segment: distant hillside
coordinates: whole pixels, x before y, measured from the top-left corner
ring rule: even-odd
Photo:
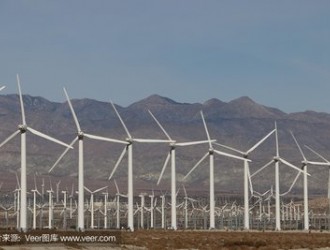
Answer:
[[[221,143],[242,150],[247,150],[273,129],[276,120],[279,131],[280,154],[288,160],[300,167],[302,159],[290,135],[292,130],[310,160],[318,159],[302,145],[308,145],[330,159],[330,114],[307,111],[288,114],[279,110],[256,103],[248,97],[241,97],[226,103],[215,98],[202,103],[179,103],[163,96],[153,95],[125,107],[116,106],[131,134],[137,138],[154,138],[167,139],[149,114],[150,109],[173,139],[179,142],[207,139],[199,111],[203,110],[211,137]],[[24,96],[27,124],[33,128],[69,143],[75,138],[77,132],[67,103],[53,103],[41,97]],[[122,140],[126,138],[125,131],[122,127],[110,104],[90,99],[71,100],[83,131]],[[169,189],[170,174],[169,165],[159,188],[155,186],[168,151],[168,145],[134,143],[134,172],[136,187],[150,189]],[[106,181],[120,154],[123,149],[123,145],[94,141],[87,138],[84,140],[85,150],[84,158],[86,176],[92,179]],[[45,174],[65,148],[28,134],[27,138],[28,148],[28,174]],[[215,156],[216,192],[242,192],[243,180],[243,162]],[[4,140],[16,130],[21,118],[18,95],[1,95],[0,100],[0,141]],[[208,150],[208,144],[177,149],[177,168],[179,185],[182,178]],[[0,148],[0,172],[12,174],[20,168],[20,141],[19,136]],[[273,135],[251,155],[251,173],[272,159],[275,153],[275,141]],[[69,152],[51,174],[58,177],[77,176],[77,145],[74,149]],[[328,168],[309,166],[311,175],[309,187],[314,194],[325,193],[327,189]],[[185,185],[192,190],[207,190],[209,174],[208,161],[194,171]],[[261,191],[269,189],[274,182],[274,168],[271,166],[253,179],[255,189]],[[286,191],[295,177],[295,172],[281,165],[281,190]],[[125,158],[114,177],[120,181],[122,186],[126,187],[127,162]],[[298,194],[302,193],[302,180],[298,180],[294,190]]]

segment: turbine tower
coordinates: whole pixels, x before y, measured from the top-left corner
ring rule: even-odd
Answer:
[[[250,225],[249,220],[250,222],[249,215],[249,196],[248,192],[249,186],[249,177],[250,173],[249,166],[249,162],[246,160],[249,159],[249,154],[251,153],[258,147],[271,135],[275,132],[275,129],[274,129],[259,141],[253,146],[251,148],[244,152],[228,146],[222,144],[216,143],[215,144],[228,149],[239,153],[243,156],[245,160],[244,161],[244,227],[245,231],[250,229]]]
[[[163,176],[165,170],[168,164],[169,160],[171,160],[171,227],[173,230],[177,230],[176,199],[176,168],[175,151],[176,147],[180,147],[201,144],[210,142],[208,140],[200,141],[185,142],[179,143],[172,139],[169,135],[164,128],[152,113],[149,109],[150,114],[163,132],[165,134],[169,141],[169,152],[167,156],[160,175],[157,184],[158,186]],[[215,143],[215,140],[211,141]]]
[[[17,130],[4,141],[0,144],[0,148],[12,139],[19,134],[21,135],[21,193],[20,200],[21,198],[20,207],[20,221],[19,226],[21,231],[27,231],[27,182],[26,159],[26,132],[30,132],[35,135],[54,142],[64,146],[68,148],[72,148],[72,147],[58,140],[40,132],[28,126],[25,119],[25,115],[23,99],[21,91],[20,80],[17,74],[17,80],[21,110],[22,120],[22,124],[19,125]]]
[[[184,181],[205,159],[209,156],[210,179],[209,183],[210,187],[210,229],[214,229],[215,227],[215,204],[214,183],[214,153],[215,153],[219,155],[250,162],[251,160],[247,159],[234,155],[230,154],[220,151],[214,149],[212,143],[208,130],[204,117],[203,113],[201,110],[201,114],[204,126],[208,140],[209,144],[209,148],[208,152],[204,155],[186,175],[183,179]]]
[[[71,143],[70,146],[71,146],[78,141],[79,143],[79,151],[78,156],[79,154],[78,165],[78,220],[77,231],[84,231],[84,171],[83,150],[83,143],[84,137],[97,140],[109,142],[113,142],[118,143],[127,144],[127,142],[109,138],[89,134],[83,132],[81,128],[77,117],[72,105],[69,97],[65,88],[64,87],[64,92],[70,109],[77,129],[77,135]],[[48,172],[50,173],[53,169],[55,167],[68,151],[68,149],[66,149],[50,169]]]

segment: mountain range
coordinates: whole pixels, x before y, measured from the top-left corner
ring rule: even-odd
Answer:
[[[171,137],[178,142],[201,140],[207,140],[200,112],[203,111],[211,138],[222,144],[246,151],[273,129],[276,120],[278,128],[280,155],[300,168],[302,158],[289,131],[293,132],[309,160],[321,160],[302,145],[307,145],[326,157],[330,158],[330,114],[311,111],[286,113],[278,109],[262,105],[245,96],[226,102],[214,98],[202,103],[180,103],[166,97],[153,95],[125,107],[116,106],[132,136],[138,138],[167,139],[164,134],[149,114],[148,110],[152,111]],[[23,99],[25,108],[27,124],[40,131],[68,143],[74,139],[77,133],[68,104],[52,102],[44,98],[24,95]],[[135,191],[146,189],[156,189],[169,190],[170,182],[170,166],[168,166],[160,186],[155,185],[169,149],[169,144],[152,144],[134,143],[133,152]],[[87,133],[124,140],[127,136],[110,103],[87,99],[73,99],[72,103],[83,131]],[[85,138],[84,143],[85,174],[88,178],[89,184],[95,186],[110,182],[107,180],[123,149],[123,145],[96,141]],[[28,134],[27,139],[27,172],[31,176],[36,173],[40,175],[48,175],[48,171],[65,148]],[[226,193],[241,193],[243,189],[243,162],[222,157],[215,156],[215,171],[216,191]],[[16,130],[21,121],[19,99],[17,95],[0,95],[0,142],[4,140]],[[20,168],[20,141],[19,136],[0,148],[0,180],[5,184]],[[178,187],[182,184],[182,178],[199,160],[209,149],[208,143],[176,149]],[[78,155],[77,144],[61,161],[51,174],[56,179],[75,180],[77,175]],[[271,160],[275,154],[275,138],[273,134],[250,155],[252,173]],[[309,188],[311,193],[325,195],[327,191],[328,167],[309,166]],[[184,185],[191,190],[208,190],[209,170],[208,159],[189,176]],[[252,179],[253,186],[256,191],[264,192],[274,185],[274,167],[271,165]],[[280,166],[281,192],[286,192],[298,172],[285,166]],[[114,176],[122,189],[126,189],[127,162],[125,157]],[[292,190],[293,194],[302,194],[302,175]],[[219,150],[229,152],[228,150],[215,146]]]

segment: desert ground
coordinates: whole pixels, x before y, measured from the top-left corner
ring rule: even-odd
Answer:
[[[138,250],[151,249],[233,249],[237,250],[270,249],[330,249],[330,234],[327,232],[314,231],[304,232],[294,232],[290,231],[276,232],[271,231],[267,232],[257,231],[251,231],[247,232],[241,231],[194,231],[182,230],[176,231],[166,230],[138,230],[134,232],[118,231],[91,231],[80,233],[80,235],[93,236],[116,235],[118,242],[91,242],[85,243],[69,242],[29,243],[24,240],[18,244],[10,242],[1,242],[1,249],[15,250],[32,249],[48,249],[52,250],[77,249],[94,249],[98,250],[105,249],[134,249]],[[48,232],[44,230],[40,232],[37,231],[20,234],[23,238],[26,235],[56,234],[63,235],[79,235],[75,232],[62,232],[54,231]]]

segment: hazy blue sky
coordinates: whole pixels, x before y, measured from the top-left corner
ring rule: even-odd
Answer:
[[[105,101],[112,99],[115,103],[125,106],[155,93],[182,102],[203,102],[213,97],[226,101],[245,95],[264,105],[279,108],[287,112],[310,110],[330,112],[330,1],[279,0],[273,1],[238,1],[178,0],[150,1],[74,0],[0,0],[0,82],[8,86],[2,94],[17,93],[16,73],[20,74],[23,92],[35,96],[42,96],[50,100],[64,102],[62,86],[66,86],[71,98],[89,98]]]

